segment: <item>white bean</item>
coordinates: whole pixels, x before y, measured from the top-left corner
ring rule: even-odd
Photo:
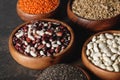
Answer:
[[[44,56],[45,55],[43,51],[38,52],[40,53],[40,55]]]
[[[87,49],[89,49],[93,48],[93,43],[91,41],[89,44],[88,42]]]
[[[30,51],[30,53],[32,57],[36,57],[37,55],[34,51]]]
[[[88,57],[91,53],[90,52],[90,50],[86,50],[86,54]]]
[[[100,60],[98,61],[91,60],[93,61],[91,62],[97,66],[100,66],[102,63]]]
[[[111,39],[113,39],[115,37],[111,34],[107,33],[105,33],[106,38]]]
[[[114,69],[110,66],[108,66],[105,68],[109,71],[114,71]]]
[[[106,48],[106,44],[102,42],[98,44],[98,46],[101,50],[102,49]]]
[[[105,48],[101,49],[101,52],[108,53],[110,52],[109,48]]]
[[[94,37],[93,35],[92,42],[95,42],[97,40],[95,35]]]
[[[119,54],[115,54],[111,56],[111,60],[113,61],[117,59],[118,55]]]
[[[109,57],[113,56],[112,55],[112,54],[113,53],[109,52],[105,54]]]
[[[103,63],[107,66],[110,66],[114,63],[111,61],[104,61]]]
[[[93,49],[95,52],[99,52],[99,50],[97,46],[97,43],[94,43],[93,46],[94,46]]]
[[[117,49],[118,45],[117,43],[113,43],[112,45],[115,49],[116,47]]]
[[[117,48],[115,48],[111,46],[112,47],[108,47],[110,48],[111,52],[116,53],[118,52]]]
[[[112,45],[112,41],[109,39],[106,41],[108,45]]]
[[[99,57],[98,57],[95,55],[93,55],[93,60],[97,61],[100,60]]]
[[[105,69],[106,69],[106,66],[104,64],[100,64],[100,68]]]
[[[92,58],[90,57],[87,58],[92,61]]]
[[[106,40],[106,38],[104,34],[100,34],[100,36],[99,34],[100,40]]]
[[[120,70],[118,66],[119,65],[113,65],[113,67],[115,71],[115,72],[119,72]]]

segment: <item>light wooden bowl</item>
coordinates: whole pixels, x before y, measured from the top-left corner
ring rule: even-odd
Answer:
[[[64,23],[60,21],[52,19],[42,19],[39,21],[45,21],[56,22],[60,23],[64,26],[69,30],[71,35],[71,39],[69,44],[62,52],[58,53],[54,56],[52,57],[47,57],[49,56],[45,57],[37,57],[33,58],[35,57],[26,56],[23,54],[22,54],[16,50],[13,44],[13,40],[12,42],[13,36],[17,30],[25,25],[25,24],[30,23],[30,21],[23,24],[15,28],[10,35],[9,40],[9,50],[11,54],[15,61],[16,61],[20,64],[28,68],[35,69],[44,69],[49,66],[60,62],[63,56],[64,56],[70,53],[73,48],[71,47],[73,47],[74,39],[74,34],[72,29],[71,28],[71,27]]]
[[[58,11],[60,3],[60,0],[59,1],[59,2],[57,6],[52,10],[48,13],[40,14],[32,14],[26,13],[19,8],[18,5],[18,1],[17,4],[16,8],[18,16],[24,21],[38,20],[44,18],[49,18],[55,15],[56,12]]]
[[[97,20],[88,19],[78,16],[77,15],[73,13],[71,7],[73,6],[71,6],[74,0],[69,0],[67,7],[67,13],[69,18],[74,22],[78,24],[82,27],[91,31],[97,32],[100,31],[111,29],[115,24],[119,23],[120,19],[120,15],[118,15],[109,19]]]
[[[82,50],[82,61],[83,63],[86,67],[87,68],[97,76],[104,80],[120,80],[120,72],[113,72],[102,69],[96,66],[92,63],[90,62],[92,61],[88,60],[86,53],[86,49],[87,45],[91,40],[93,37],[93,36],[98,35],[102,33],[119,33],[120,35],[120,31],[118,30],[119,31],[115,30],[110,30],[106,31],[100,32],[90,37],[84,44]]]

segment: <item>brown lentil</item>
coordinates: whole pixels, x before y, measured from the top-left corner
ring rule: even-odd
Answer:
[[[87,19],[91,19],[98,20],[107,19],[115,16],[119,14],[120,14],[120,0],[74,0],[72,4],[72,9],[73,13],[74,13],[79,16]]]

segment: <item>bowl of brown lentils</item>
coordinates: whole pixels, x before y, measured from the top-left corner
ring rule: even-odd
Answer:
[[[92,72],[99,77],[104,80],[119,80],[120,78],[120,31],[118,30],[110,30],[106,31],[100,32],[90,37],[84,44],[82,50],[82,61],[85,66]]]
[[[9,38],[9,50],[12,56],[15,60],[16,61],[20,64],[28,68],[35,69],[43,69],[49,66],[60,62],[63,56],[64,56],[70,53],[72,49],[74,41],[74,34],[72,29],[66,24],[60,21],[52,19],[43,19],[36,21],[32,21],[26,22],[23,24],[15,28],[11,34]]]
[[[101,31],[111,29],[115,24],[119,23],[120,19],[120,2],[119,0],[113,1],[115,0],[71,0],[68,2],[67,9],[67,13],[69,18],[74,22],[78,24],[84,28],[89,30],[97,32],[97,31]]]

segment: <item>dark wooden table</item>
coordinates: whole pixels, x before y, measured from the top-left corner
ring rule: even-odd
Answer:
[[[40,75],[42,71],[38,70],[32,70],[24,67],[15,62],[11,56],[9,52],[8,43],[9,36],[12,31],[14,28],[24,22],[18,17],[18,16],[16,12],[16,4],[17,0],[0,0],[0,80],[36,80],[39,74]],[[59,11],[54,18],[62,21],[65,22],[72,27],[75,33],[75,40],[76,42],[74,51],[70,53],[74,53],[73,54],[68,56],[65,60],[64,63],[75,64],[77,64],[83,66],[81,62],[81,49],[83,44],[87,38],[93,34],[95,33],[81,28],[79,25],[75,24],[71,21],[69,19],[67,16],[66,8],[67,4],[67,0],[61,0],[61,7]],[[91,72],[87,71],[89,73],[92,80],[99,80],[98,78],[94,76]],[[120,29],[117,24],[117,26],[114,27],[114,29]]]

